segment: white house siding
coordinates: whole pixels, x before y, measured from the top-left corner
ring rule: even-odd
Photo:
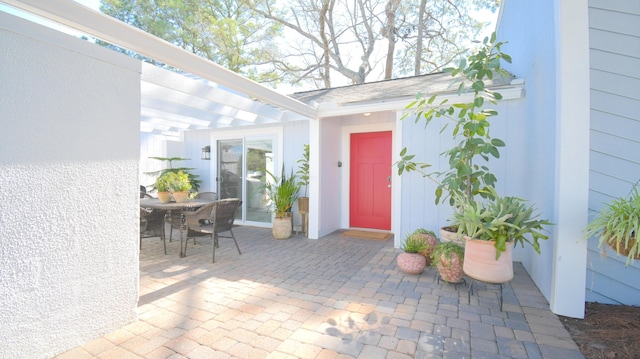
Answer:
[[[555,67],[554,62],[553,42],[547,40],[554,37],[553,13],[551,6],[532,2],[505,1],[501,10],[501,21],[497,30],[499,39],[510,42],[502,49],[513,57],[513,63],[504,66],[515,75],[525,79],[525,97],[523,107],[516,116],[520,116],[522,136],[518,141],[511,141],[521,144],[523,151],[519,171],[524,187],[523,198],[534,201],[545,218],[554,218],[553,193],[550,189],[554,188],[554,143],[555,139],[554,126],[555,91],[552,82],[552,72]],[[530,250],[522,259],[525,266],[545,297],[549,298],[551,282],[552,243],[546,242],[541,245],[541,256]],[[504,152],[508,155],[511,150],[507,147]]]
[[[526,135],[528,123],[522,114],[526,99],[516,99],[501,102],[497,108],[499,115],[491,120],[491,136],[506,141],[506,147],[500,149],[500,159],[491,158],[488,165],[498,180],[496,188],[501,195],[511,195],[530,199],[540,208],[539,199],[528,197],[528,190],[538,179],[530,175],[532,165],[531,146]],[[447,202],[436,205],[435,200],[436,183],[416,172],[401,176],[402,186],[402,209],[400,233],[402,237],[418,228],[423,228],[437,232],[440,227],[448,225],[452,214],[452,208]],[[447,131],[440,135],[441,126],[448,120],[436,119],[424,130],[424,122],[415,124],[412,118],[405,118],[402,124],[402,144],[408,148],[408,154],[415,154],[415,160],[433,165],[425,171],[446,171],[449,167],[448,160],[439,155],[454,144]],[[526,251],[518,246],[514,252],[515,260],[522,261],[525,257]]]
[[[138,181],[140,81],[140,62],[0,12],[0,124],[0,236],[2,244],[0,251],[0,358],[47,358],[100,336],[136,319],[138,295]]]
[[[640,177],[640,95],[637,90],[640,86],[640,3],[636,1],[622,1],[590,0],[589,5],[591,81],[591,135],[590,158],[590,188],[589,207],[592,215],[613,199],[626,196]],[[597,240],[592,239],[588,241],[587,286],[587,301],[640,305],[640,261],[625,268],[626,257],[618,256],[611,249],[606,249],[606,256],[597,246]]]

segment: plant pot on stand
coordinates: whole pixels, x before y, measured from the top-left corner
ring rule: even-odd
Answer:
[[[441,241],[446,242],[453,242],[461,246],[464,246],[464,239],[462,234],[457,233],[459,228],[451,226],[446,226],[441,228],[440,229],[440,235]]]
[[[496,284],[505,283],[509,281],[513,278],[513,264],[512,259],[513,241],[506,242],[506,250],[500,254],[497,260],[496,255],[495,241],[487,241],[468,238],[465,243],[465,252],[466,254],[463,268],[466,275],[473,279],[484,282]]]
[[[439,276],[438,280],[441,279],[449,283],[456,284],[464,282],[463,275],[463,263],[466,261],[464,248],[453,242],[440,242],[435,248],[431,256],[432,260],[432,266],[434,266],[438,269]]]

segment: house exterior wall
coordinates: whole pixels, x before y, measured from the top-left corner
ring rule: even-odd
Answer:
[[[2,242],[0,260],[0,358],[42,358],[49,357],[100,336],[135,320],[138,297],[138,181],[140,81],[140,65],[137,61],[4,13],[0,14],[0,76],[2,82],[0,102],[0,231]]]
[[[524,122],[522,128],[524,136],[520,139],[524,147],[532,150],[521,160],[529,169],[529,174],[545,174],[536,176],[526,175],[522,177],[526,184],[526,189],[523,198],[535,199],[541,212],[545,213],[547,219],[554,216],[552,191],[554,174],[554,152],[555,132],[553,131],[555,120],[554,110],[556,93],[552,85],[544,86],[553,83],[553,72],[555,68],[554,42],[545,40],[554,37],[553,7],[548,4],[535,5],[519,3],[518,9],[514,6],[516,2],[506,0],[501,10],[501,21],[497,30],[500,39],[510,42],[502,49],[511,55],[514,60],[512,64],[505,64],[506,68],[517,76],[526,78],[524,111],[520,114]],[[551,276],[552,246],[547,242],[542,244],[542,255],[538,256],[531,250],[523,259],[523,263],[529,271],[534,264],[538,269],[536,283],[545,297],[550,298]],[[529,35],[530,28],[537,28],[535,35]],[[545,91],[536,90],[545,87]],[[523,6],[528,8],[523,11]]]
[[[637,90],[640,86],[640,4],[636,2],[590,0],[589,4],[591,96],[591,126],[589,207],[591,216],[615,198],[627,196],[632,187],[640,180],[640,118],[638,114],[640,107],[640,96]],[[625,267],[626,257],[616,255],[614,251],[607,248],[605,256],[601,255],[602,249],[597,248],[597,239],[593,238],[588,241],[587,285],[586,300],[605,303],[635,305],[640,305],[640,261]]]
[[[513,57],[514,63],[504,66],[517,76],[526,79],[526,102],[524,110],[524,141],[529,150],[524,160],[528,167],[525,177],[527,183],[524,197],[536,201],[541,212],[555,224],[551,230],[550,240],[542,245],[542,255],[538,256],[531,250],[524,255],[523,264],[541,291],[549,300],[552,311],[558,314],[576,317],[584,317],[584,299],[581,288],[585,284],[586,243],[581,241],[582,231],[587,222],[588,174],[588,162],[586,154],[588,150],[588,61],[582,60],[588,56],[587,13],[585,0],[558,1],[553,0],[531,2],[503,1],[497,30],[499,39],[510,41],[503,49]]]
[[[499,115],[491,119],[491,136],[505,141],[506,147],[500,149],[500,159],[491,158],[487,165],[497,178],[496,189],[500,194],[527,198],[528,188],[537,180],[528,173],[532,165],[529,161],[533,160],[524,133],[528,124],[523,113],[526,103],[524,98],[501,101],[496,108]],[[435,195],[436,183],[416,172],[404,173],[400,178],[402,185],[401,214],[401,227],[399,232],[402,237],[418,228],[423,228],[437,233],[441,227],[448,225],[453,211],[448,201],[435,205]],[[441,128],[448,120],[442,118],[433,120],[428,127],[424,128],[424,122],[414,123],[414,118],[408,117],[402,121],[402,147],[407,147],[407,154],[415,154],[414,159],[431,165],[425,172],[441,172],[449,169],[448,160],[439,154],[452,147],[454,142],[450,136],[450,130],[440,133]],[[525,258],[528,248],[515,247],[514,260],[521,261]],[[541,208],[536,198],[531,201]]]

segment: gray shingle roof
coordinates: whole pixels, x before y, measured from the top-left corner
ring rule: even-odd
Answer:
[[[442,93],[452,93],[457,91],[458,84],[454,83],[450,73],[436,73],[430,74],[368,83],[348,86],[294,93],[291,97],[309,105],[325,103],[334,103],[340,105],[345,105],[358,103],[377,102],[410,97],[414,97],[419,91],[425,94]],[[489,82],[489,86],[495,86],[508,85],[512,79],[496,78],[493,82]]]

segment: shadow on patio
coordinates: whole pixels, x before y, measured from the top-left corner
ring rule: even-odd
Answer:
[[[195,246],[190,242],[186,258],[178,258],[178,243],[167,243],[167,255],[163,255],[162,242],[155,238],[144,239],[140,257],[140,285],[139,320],[102,337],[62,354],[60,358],[314,358],[584,358],[570,336],[521,265],[515,264],[515,278],[504,287],[504,312],[499,309],[497,286],[476,283],[469,304],[467,300],[467,288],[437,282],[435,270],[428,269],[420,275],[405,275],[397,269],[395,259],[400,250],[394,250],[392,240],[380,241],[344,237],[338,232],[319,240],[309,240],[300,235],[287,240],[274,240],[269,229],[239,227],[234,230],[243,254],[239,256],[231,239],[221,238],[215,264],[211,264],[211,241],[206,237],[198,238]]]

